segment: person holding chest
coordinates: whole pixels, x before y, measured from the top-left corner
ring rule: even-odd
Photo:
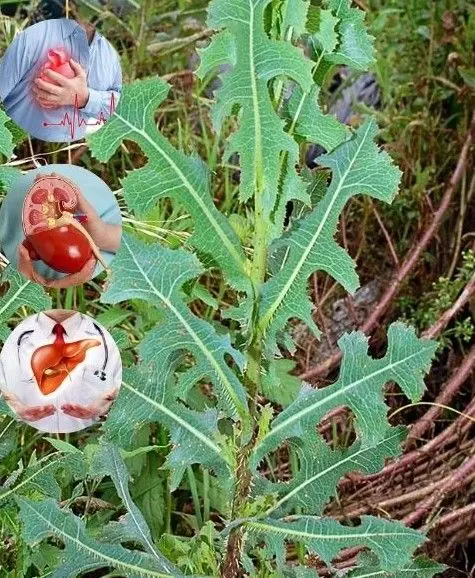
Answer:
[[[78,20],[62,17],[42,21],[30,26],[15,37],[0,61],[0,98],[7,113],[19,126],[36,138],[53,142],[68,142],[83,138],[88,127],[97,124],[98,119],[107,120],[119,100],[122,84],[122,76],[119,57],[112,45],[88,22],[81,19],[78,12]]]

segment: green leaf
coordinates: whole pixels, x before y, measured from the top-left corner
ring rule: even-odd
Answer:
[[[225,486],[230,484],[233,465],[220,443],[220,438],[217,426],[217,413],[213,409],[199,414],[176,402],[176,394],[170,384],[170,375],[163,375],[157,380],[157,373],[149,366],[144,364],[124,371],[122,391],[110,412],[104,427],[106,438],[126,448],[131,446],[135,437],[145,423],[156,422],[163,424],[169,431],[173,447],[164,466],[171,470],[171,490],[176,489],[179,484],[188,465],[199,463],[215,472]],[[170,374],[174,367],[170,366]]]
[[[417,558],[406,566],[398,569],[392,568],[392,571],[384,570],[378,562],[377,557],[367,552],[360,555],[358,562],[358,567],[348,573],[348,578],[431,578],[443,572],[446,568],[445,566],[424,558]]]
[[[122,518],[120,522],[125,528],[125,532],[128,537],[132,537],[142,545],[155,561],[158,568],[164,569],[170,573],[175,573],[176,569],[161,554],[154,545],[150,530],[141,512],[132,499],[129,489],[129,474],[117,448],[111,444],[104,444],[96,455],[91,468],[91,473],[95,476],[110,476],[114,484],[118,494],[127,510],[127,514]]]
[[[337,47],[339,39],[336,31],[336,27],[340,20],[338,17],[333,16],[332,11],[323,9],[319,11],[319,29],[312,35],[312,39],[316,42],[321,50],[325,53],[332,53]]]
[[[345,548],[358,547],[367,547],[377,555],[382,568],[388,570],[408,564],[414,551],[424,542],[423,534],[415,530],[405,527],[402,523],[366,516],[361,517],[361,524],[356,527],[345,526],[331,519],[305,516],[285,521],[268,519],[247,521],[243,524],[256,541],[264,541],[268,549],[276,558],[278,569],[282,569],[285,565],[286,542],[297,542],[305,545],[308,553],[319,556],[327,565]]]
[[[435,342],[417,338],[413,329],[401,323],[395,323],[388,329],[388,348],[385,356],[379,359],[374,359],[368,356],[368,338],[361,332],[356,332],[343,336],[338,343],[343,355],[343,359],[339,377],[336,383],[318,390],[305,387],[296,401],[282,412],[273,422],[270,431],[260,441],[256,447],[253,462],[255,468],[264,456],[277,448],[286,440],[297,438],[308,439],[308,435],[312,435],[323,417],[331,410],[340,406],[350,407],[355,416],[355,428],[362,449],[375,447],[386,436],[388,425],[386,417],[387,411],[382,391],[383,386],[390,381],[396,382],[407,397],[413,401],[420,399],[424,391],[424,376],[427,372],[437,347]]]
[[[9,420],[8,418],[2,420],[0,431],[0,460],[2,460],[10,454],[14,450],[17,445],[16,442],[18,434],[18,429],[15,420]],[[0,406],[0,414],[2,409]]]
[[[365,12],[357,8],[352,8],[352,0],[327,0],[327,5],[340,20],[337,30],[339,34],[340,41],[336,51],[326,56],[327,60],[335,64],[345,64],[356,70],[366,71],[375,60],[374,38],[368,34],[364,23],[365,17]]]
[[[10,329],[6,325],[16,311],[22,307],[26,306],[35,312],[51,308],[51,299],[40,285],[31,282],[27,280],[11,266],[8,266],[4,272],[0,282],[4,283],[8,283],[8,290],[1,300],[0,305],[0,341],[5,341],[10,333]]]
[[[296,88],[293,92],[288,104],[288,112],[290,117],[295,124],[294,133],[309,142],[323,146],[327,151],[331,151],[344,142],[350,135],[349,130],[334,117],[323,113],[318,102],[319,88],[315,86],[307,93],[303,93],[300,89]]]
[[[297,362],[287,359],[275,359],[270,362],[268,371],[262,380],[262,394],[265,398],[274,403],[285,407],[291,404],[297,396],[301,388],[301,382],[299,378],[290,374],[295,368]]]
[[[458,69],[457,69],[459,73],[463,79],[466,85],[472,89],[475,89],[475,68],[470,68],[458,67]]]
[[[2,165],[4,166],[0,166],[0,192],[7,192],[14,181],[21,175],[21,171],[15,167],[8,166]]]
[[[16,496],[33,494],[52,497],[59,499],[61,495],[61,490],[57,480],[56,476],[60,470],[67,470],[73,473],[74,477],[79,477],[83,472],[83,462],[82,455],[79,451],[77,454],[55,452],[43,456],[40,460],[32,459],[27,467],[20,466],[20,468],[10,476],[0,488],[0,504],[4,504]]]
[[[119,545],[100,542],[88,535],[83,521],[71,513],[60,509],[55,500],[49,499],[39,502],[18,498],[20,513],[24,525],[23,534],[28,543],[35,545],[44,540],[53,537],[62,541],[65,547],[63,551],[61,564],[52,575],[53,578],[74,578],[83,573],[102,568],[113,568],[121,572],[126,576],[149,578],[160,578],[172,576],[180,576],[168,562],[164,565],[159,564],[156,559],[138,550],[132,551]]]
[[[293,29],[293,37],[300,38],[305,33],[306,29],[307,16],[310,4],[310,0],[285,0],[282,9],[283,14],[282,31],[285,38],[288,34],[289,29]]]
[[[4,111],[0,109],[0,153],[7,157],[8,160],[12,156],[14,147],[12,134],[5,125],[9,122],[10,119]]]
[[[316,433],[308,432],[300,439],[289,442],[289,446],[297,455],[299,459],[299,469],[288,483],[276,483],[260,479],[255,488],[255,492],[261,494],[277,494],[278,500],[266,511],[266,515],[274,514],[280,516],[297,508],[303,514],[322,514],[325,506],[330,498],[334,497],[340,479],[349,473],[373,474],[379,471],[384,467],[386,458],[399,456],[401,452],[401,444],[407,435],[404,427],[388,428],[381,438],[371,444],[366,444],[360,440],[353,443],[350,448],[333,450]]]
[[[113,116],[103,128],[87,138],[92,152],[101,162],[107,162],[124,140],[132,140],[139,145],[148,158],[148,162],[144,167],[131,171],[122,182],[124,189],[124,196],[130,209],[142,215],[153,209],[159,199],[171,198],[185,208],[193,218],[195,229],[189,242],[195,247],[206,266],[218,266],[232,285],[243,291],[249,291],[245,256],[238,239],[225,217],[215,208],[209,188],[209,171],[198,157],[189,157],[177,150],[157,130],[154,118],[155,111],[165,98],[170,86],[156,76],[125,86],[118,106]]]
[[[284,328],[290,318],[298,318],[305,322],[318,337],[319,332],[312,318],[313,305],[307,294],[307,280],[315,271],[325,271],[337,280],[347,290],[353,292],[360,286],[355,270],[355,264],[345,250],[338,245],[334,238],[339,216],[346,203],[352,196],[363,193],[386,202],[391,202],[398,189],[401,173],[393,164],[387,152],[379,150],[374,140],[378,130],[374,120],[368,120],[359,129],[353,138],[343,143],[332,152],[319,158],[319,164],[332,170],[332,181],[324,197],[307,217],[295,223],[290,233],[275,244],[276,249],[287,248],[287,257],[281,269],[263,286],[260,310],[260,329],[265,332],[269,349],[275,350],[276,334]]]
[[[207,322],[194,316],[182,300],[180,292],[183,284],[197,277],[203,272],[197,258],[183,250],[170,250],[162,247],[158,244],[147,245],[126,234],[122,238],[121,247],[112,264],[112,272],[110,286],[102,298],[102,302],[115,304],[130,299],[140,298],[163,311],[166,319],[149,333],[142,345],[141,353],[146,363],[153,362],[157,373],[157,380],[162,381],[162,375],[168,376],[171,361],[179,351],[193,354],[195,362],[193,366],[180,374],[180,387],[189,389],[191,385],[204,378],[209,379],[216,389],[219,406],[234,418],[246,416],[246,396],[243,386],[233,371],[226,363],[225,356],[229,355],[240,369],[243,362],[242,355],[231,347],[229,336],[217,334],[214,328]]]
[[[295,167],[298,157],[298,148],[295,142],[284,130],[283,122],[275,111],[267,83],[278,76],[292,77],[305,91],[310,88],[312,81],[312,62],[306,59],[300,49],[286,42],[269,39],[264,27],[264,10],[271,0],[212,0],[208,10],[208,25],[213,28],[228,31],[227,39],[233,66],[232,71],[222,75],[222,85],[216,95],[217,99],[212,112],[215,129],[220,130],[225,118],[231,114],[234,108],[240,109],[239,130],[229,138],[226,154],[229,158],[234,153],[239,154],[241,169],[240,198],[245,202],[255,194],[261,194],[265,217],[269,217],[276,203],[278,192],[281,153],[288,153],[291,165]],[[208,70],[216,59],[215,55],[218,49],[213,46],[202,56],[202,72]],[[222,36],[218,35],[211,43],[222,43]],[[230,33],[232,41],[232,50],[229,38]]]

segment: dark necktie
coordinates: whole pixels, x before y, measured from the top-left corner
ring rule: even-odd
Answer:
[[[64,328],[60,323],[56,323],[54,327],[53,328],[53,333],[56,337],[54,343],[60,345],[64,344],[64,334],[66,333]]]

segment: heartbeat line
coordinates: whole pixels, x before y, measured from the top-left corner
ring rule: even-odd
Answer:
[[[116,107],[116,98],[114,93],[112,91],[109,106],[108,116],[106,116],[101,109],[97,119],[92,122],[88,122],[83,116],[80,111],[77,94],[75,97],[75,101],[73,107],[72,116],[67,111],[61,120],[56,123],[43,122],[44,127],[60,126],[64,127],[69,125],[69,129],[71,140],[74,140],[76,130],[84,126],[99,126],[106,123],[115,111]]]

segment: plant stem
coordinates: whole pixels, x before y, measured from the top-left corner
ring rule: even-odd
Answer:
[[[203,520],[202,518],[200,501],[194,473],[192,467],[188,465],[187,470],[187,474],[194,505],[196,519],[198,527],[201,528],[203,524]]]

